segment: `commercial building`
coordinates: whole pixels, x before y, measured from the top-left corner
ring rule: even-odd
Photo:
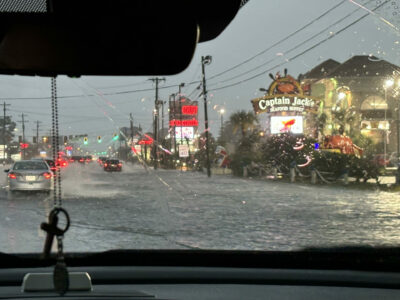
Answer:
[[[254,111],[259,116],[262,125],[267,134],[276,134],[289,131],[295,134],[302,134],[322,140],[326,136],[338,134],[341,127],[346,135],[352,137],[364,137],[370,139],[375,147],[377,153],[388,153],[399,152],[400,146],[399,116],[400,112],[400,67],[373,56],[366,56],[354,56],[342,63],[331,59],[326,60],[306,73],[298,76],[297,81],[285,72],[283,76],[279,74],[269,76],[274,78],[265,96],[252,100]]]

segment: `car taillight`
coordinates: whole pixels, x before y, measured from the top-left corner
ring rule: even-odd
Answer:
[[[45,179],[51,179],[52,175],[51,173],[46,172],[42,174]]]
[[[107,167],[109,165],[106,163],[104,163],[104,167]]]
[[[17,177],[15,173],[9,173],[8,176],[10,179],[16,179]]]
[[[118,163],[118,166],[121,167],[122,165],[122,163]]]
[[[64,162],[63,161],[62,166],[66,167],[64,166],[67,166],[67,164],[68,163]]]

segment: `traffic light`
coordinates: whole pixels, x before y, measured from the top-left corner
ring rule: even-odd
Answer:
[[[86,137],[84,137],[83,141],[84,139],[84,145],[87,145],[88,143],[88,138]]]
[[[98,136],[97,139],[98,143],[101,143],[102,141],[102,140],[101,136]]]
[[[115,141],[119,139],[119,135],[115,133],[114,133],[113,137],[113,141]]]
[[[64,136],[64,138],[63,139],[65,145],[68,141],[68,136]]]

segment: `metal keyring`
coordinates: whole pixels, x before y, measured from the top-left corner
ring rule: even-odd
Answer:
[[[50,213],[50,217],[52,215],[56,215],[56,217],[59,213],[63,213],[65,216],[67,223],[66,222],[66,227],[63,229],[58,229],[64,233],[69,229],[70,224],[70,220],[69,215],[66,210],[60,207],[56,207],[55,209],[54,207]]]

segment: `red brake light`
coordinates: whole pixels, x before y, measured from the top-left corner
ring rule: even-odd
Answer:
[[[16,179],[17,177],[15,173],[9,173],[8,176],[10,179]]]
[[[51,173],[46,172],[42,174],[45,179],[50,179],[52,177]]]
[[[118,166],[121,167],[122,165],[122,163],[118,163]]]
[[[109,165],[106,163],[104,163],[104,167],[107,167]]]

